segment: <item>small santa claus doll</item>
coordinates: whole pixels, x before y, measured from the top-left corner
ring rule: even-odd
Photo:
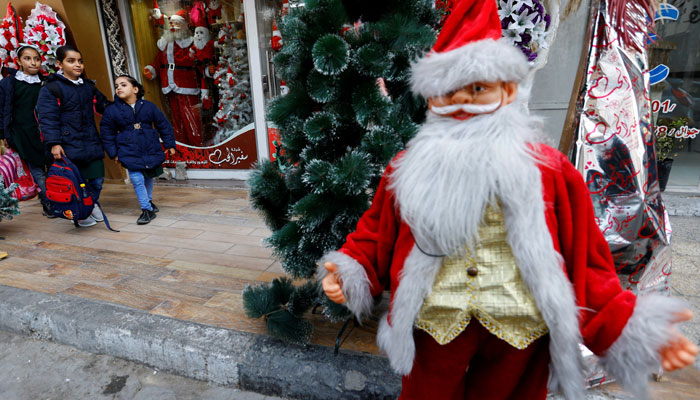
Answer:
[[[190,57],[194,59],[195,63],[202,74],[210,78],[211,78],[214,71],[214,66],[213,62],[214,56],[214,42],[211,38],[209,29],[205,26],[197,26],[195,29],[193,39],[193,44],[190,50]]]
[[[157,0],[153,0],[153,7],[149,16],[149,19],[153,25],[153,26],[163,28],[164,26],[165,19],[157,2]]]
[[[608,246],[596,223],[589,193],[580,173],[560,152],[543,144],[540,121],[528,113],[519,85],[528,74],[528,63],[521,51],[502,39],[495,0],[457,0],[431,52],[412,65],[412,90],[428,100],[430,113],[416,135],[386,169],[371,206],[340,250],[325,255],[317,274],[330,300],[345,304],[359,319],[370,314],[374,297],[391,287],[390,309],[380,322],[377,341],[395,370],[403,376],[401,399],[546,399],[549,386],[573,400],[585,397],[580,342],[599,355],[607,372],[641,397],[645,394],[647,378],[661,367],[671,370],[692,364],[699,348],[674,330],[673,323],[689,319],[692,315],[679,300],[655,294],[639,296],[621,289]]]
[[[159,50],[153,63],[145,67],[143,72],[146,79],[151,80],[159,76],[162,90],[170,105],[173,125],[176,141],[186,144],[198,146],[202,145],[202,125],[200,108],[196,107],[200,102],[200,86],[201,80],[194,60],[190,55],[190,50],[195,42],[186,20],[186,12],[182,9],[169,18],[165,29],[157,44]]]
[[[207,12],[207,17],[209,24],[214,24],[218,22],[222,17],[222,12],[221,5],[218,0],[209,0],[206,10]]]

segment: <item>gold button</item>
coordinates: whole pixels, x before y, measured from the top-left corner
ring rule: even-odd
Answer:
[[[469,267],[467,270],[468,275],[472,277],[476,276],[478,273],[478,272],[477,268],[472,266],[473,267]]]

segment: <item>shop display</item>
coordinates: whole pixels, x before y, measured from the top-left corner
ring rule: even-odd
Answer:
[[[248,169],[257,159],[247,44],[241,1],[197,0],[193,1],[159,0],[147,12],[157,50],[154,61],[144,67],[144,77],[159,83],[163,97],[162,108],[173,124],[178,147],[176,154],[165,161],[164,166],[173,168],[176,162],[184,161],[187,168],[208,169]],[[163,23],[158,22],[162,16]]]
[[[65,25],[60,19],[55,11],[49,6],[36,1],[35,7],[31,12],[25,23],[23,35],[24,41],[28,44],[35,45],[39,50],[40,55],[42,59],[42,67],[46,73],[50,73],[57,72],[55,53],[57,48],[66,44]]]
[[[18,68],[16,61],[17,56],[16,51],[23,40],[22,21],[13,7],[11,2],[9,2],[7,8],[5,16],[0,23],[0,65],[3,67]]]

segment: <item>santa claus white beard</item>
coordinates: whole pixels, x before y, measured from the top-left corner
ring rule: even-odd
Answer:
[[[195,35],[193,42],[194,46],[198,49],[200,50],[204,49],[207,44],[209,40],[209,38],[205,37],[201,38],[197,38]]]
[[[179,41],[185,39],[189,39],[193,36],[190,30],[186,28],[182,28],[177,30],[173,31],[169,29],[164,29],[162,36],[158,39],[157,44],[160,50],[163,50],[167,44],[175,41]]]
[[[410,141],[403,156],[393,163],[395,169],[390,178],[390,187],[395,193],[401,215],[410,227],[420,249],[426,253],[434,255],[463,255],[467,247],[473,250],[479,239],[478,232],[485,210],[489,203],[499,199],[507,225],[510,215],[521,212],[536,197],[542,199],[541,193],[533,197],[532,190],[541,190],[540,175],[535,156],[526,144],[540,142],[538,130],[539,119],[528,115],[524,102],[518,101],[489,114],[479,115],[465,121],[430,114],[415,137]]]

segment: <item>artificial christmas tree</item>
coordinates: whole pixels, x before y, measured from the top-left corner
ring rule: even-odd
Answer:
[[[214,138],[214,144],[222,143],[240,129],[252,122],[252,105],[250,93],[250,77],[247,54],[246,41],[238,38],[239,29],[233,24],[226,24],[219,30],[219,39],[216,45],[222,50],[214,77],[214,82],[218,86],[220,99],[218,110],[214,117],[214,124],[217,129]]]
[[[14,215],[19,215],[18,199],[12,196],[16,189],[18,185],[14,183],[10,184],[9,187],[5,188],[1,181],[0,184],[0,222],[3,218],[8,219],[12,219]]]
[[[277,24],[285,44],[273,59],[277,72],[290,88],[289,93],[272,100],[267,116],[280,130],[283,154],[280,163],[261,162],[250,180],[252,203],[261,212],[273,233],[266,241],[280,260],[285,272],[295,279],[309,279],[315,274],[317,260],[326,252],[339,247],[367,208],[386,165],[414,134],[425,116],[425,103],[409,91],[409,68],[411,60],[424,53],[433,44],[440,15],[429,0],[372,2],[368,1],[308,0],[303,7],[293,7]],[[328,316],[339,318],[346,315],[346,310],[318,294],[314,282],[295,287],[286,280],[276,280],[270,285],[250,287],[244,291],[244,303],[249,317],[265,317],[270,333],[301,343],[309,340],[310,324],[302,317],[314,304],[322,303]]]

